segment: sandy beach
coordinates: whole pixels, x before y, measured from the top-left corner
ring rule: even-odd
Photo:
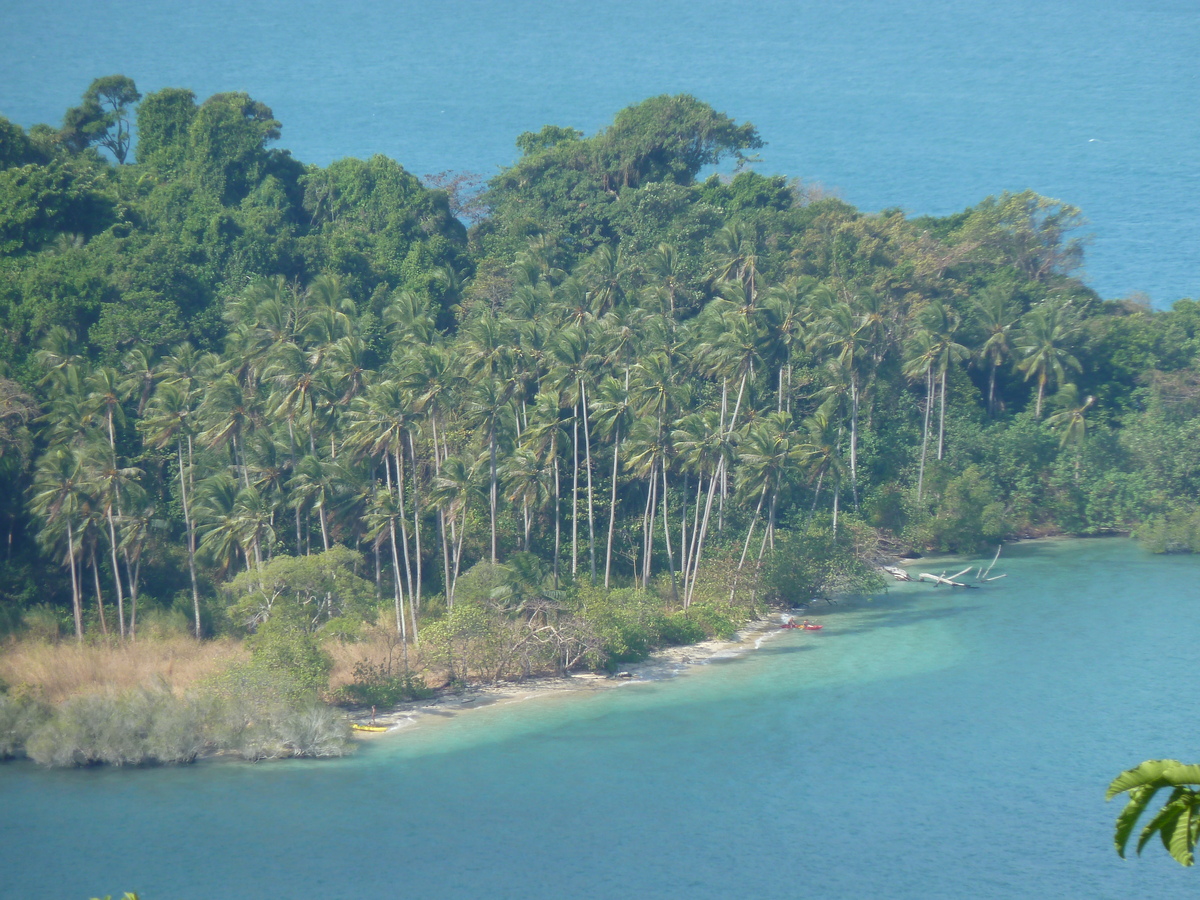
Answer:
[[[442,719],[490,706],[521,702],[540,697],[572,692],[594,692],[640,683],[655,682],[681,675],[691,667],[714,659],[740,655],[754,650],[772,636],[781,633],[779,614],[747,623],[728,640],[714,640],[656,651],[644,661],[626,665],[613,675],[584,672],[526,679],[522,681],[470,685],[454,693],[448,691],[428,700],[408,702],[387,710],[377,710],[373,724],[386,727],[386,732],[354,731],[355,738],[369,740],[415,726],[431,717]],[[371,723],[370,709],[351,710],[350,717],[355,724],[366,725]]]

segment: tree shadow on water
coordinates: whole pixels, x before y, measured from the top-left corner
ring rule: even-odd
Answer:
[[[914,609],[918,602],[927,599],[918,595],[912,595],[877,602],[887,606],[860,606],[855,609],[861,619],[853,625],[842,628],[831,622],[832,633],[841,634],[867,633],[882,628],[894,628],[949,619],[984,608],[978,603],[958,603],[952,606],[929,609]]]

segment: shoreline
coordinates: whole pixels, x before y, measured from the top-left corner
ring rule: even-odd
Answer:
[[[773,634],[781,633],[777,614],[774,618],[759,618],[745,624],[727,640],[712,640],[654,651],[647,659],[623,667],[618,674],[609,675],[583,672],[557,676],[537,676],[524,681],[469,685],[463,690],[445,693],[430,699],[406,702],[376,714],[373,724],[384,727],[385,731],[352,731],[354,738],[366,741],[405,731],[433,718],[442,720],[489,706],[510,704],[565,693],[594,693],[633,684],[652,683],[679,677],[695,666],[704,664],[713,659],[741,656],[756,649]],[[353,725],[370,725],[370,709],[355,708],[347,713]]]

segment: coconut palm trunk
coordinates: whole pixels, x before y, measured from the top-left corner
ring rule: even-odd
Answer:
[[[932,367],[928,367],[926,373],[926,400],[918,483],[917,502],[921,502],[923,490],[923,479],[925,468],[931,412],[931,408],[933,400],[933,382]]]
[[[944,456],[944,434],[947,373],[945,367],[940,376],[940,400],[938,446],[937,460],[941,461]]]
[[[611,479],[610,514],[606,544],[604,586],[606,590],[610,587],[610,581],[613,541],[615,526],[615,515],[617,495],[620,437],[620,423],[618,422],[615,427],[613,446],[613,461]]]
[[[411,593],[411,603],[414,608],[414,614],[419,611],[422,593],[422,568],[420,487],[419,470],[414,441],[410,430],[406,435],[413,468],[412,488],[413,492],[413,528],[415,551],[415,591]]]
[[[578,502],[579,474],[579,442],[578,437],[579,423],[578,408],[573,409],[572,439],[573,445],[572,502],[571,516],[572,520],[571,539],[571,570],[572,578],[577,574]]]
[[[189,447],[188,458],[189,462],[187,476],[185,478],[182,439],[178,443],[181,496],[187,534],[189,573],[193,598],[195,635],[198,640],[201,636],[201,621],[199,595],[195,562],[196,540],[195,523],[190,511],[189,490],[191,478],[191,436],[188,440]]]
[[[94,542],[90,549],[89,557],[94,579],[94,587],[96,596],[99,619],[102,633],[106,638],[109,632],[107,626],[99,574],[98,562],[96,558]]]
[[[403,463],[402,448],[398,443],[394,449],[394,458],[397,478],[396,493],[400,515],[401,535],[401,541],[403,552],[405,574],[409,597],[414,597],[414,590],[413,571],[409,551],[409,546],[406,519],[405,474]]]
[[[586,388],[581,378],[579,382],[580,400],[580,405],[582,409],[587,485],[588,528],[590,568],[590,581],[594,586],[596,579],[595,530],[592,467],[590,444],[590,427],[588,417]]]
[[[733,602],[738,584],[739,578],[747,556],[751,539],[760,516],[767,492],[767,484],[764,485],[748,530],[741,555],[734,576],[729,598],[729,603]]]
[[[71,572],[73,608],[74,623],[77,641],[81,643],[83,638],[82,610],[80,577],[77,571],[73,529],[69,515],[66,518],[68,542],[67,551]]]
[[[665,460],[661,468],[662,484],[662,515],[664,530],[664,540],[671,580],[673,601],[678,604],[680,599],[673,553],[670,536],[670,527],[668,511],[668,490]]]

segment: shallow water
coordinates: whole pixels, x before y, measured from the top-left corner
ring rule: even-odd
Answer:
[[[764,0],[751,4],[690,0],[594,0],[587,2],[448,0],[434,4],[407,0],[214,0],[190,4],[119,0],[98,6],[87,0],[0,3],[0,113],[24,125],[59,121],[94,77],[124,71],[146,92],[168,86],[190,87],[200,96],[241,89],[271,106],[284,126],[282,144],[306,162],[324,165],[338,157],[386,153],[419,175],[453,169],[491,174],[515,158],[514,137],[549,123],[595,132],[623,107],[657,93],[689,91],[737,119],[753,121],[768,142],[758,169],[824,183],[864,210],[901,207],[917,214],[949,214],[1002,191],[1029,188],[1079,206],[1090,219],[1089,282],[1107,298],[1145,291],[1159,306],[1200,293],[1200,119],[1196,113],[1200,8],[1193,0],[1089,0],[964,2],[867,0]]]
[[[437,898],[646,897],[1114,898],[1194,896],[1195,876],[1152,848],[1145,859],[1122,862],[1110,848],[1115,805],[1103,803],[1103,789],[1118,771],[1151,756],[1199,759],[1189,697],[1200,625],[1195,614],[1200,559],[1151,557],[1128,540],[1048,541],[1008,547],[997,569],[1011,574],[983,590],[964,592],[902,584],[875,600],[821,611],[822,633],[781,633],[742,658],[694,668],[681,678],[591,694],[558,695],[471,712],[374,740],[349,760],[251,765],[214,762],[180,770],[47,772],[26,764],[0,766],[0,898],[84,897],[135,889],[146,899],[203,897],[400,896]],[[950,561],[913,567],[942,571]]]

